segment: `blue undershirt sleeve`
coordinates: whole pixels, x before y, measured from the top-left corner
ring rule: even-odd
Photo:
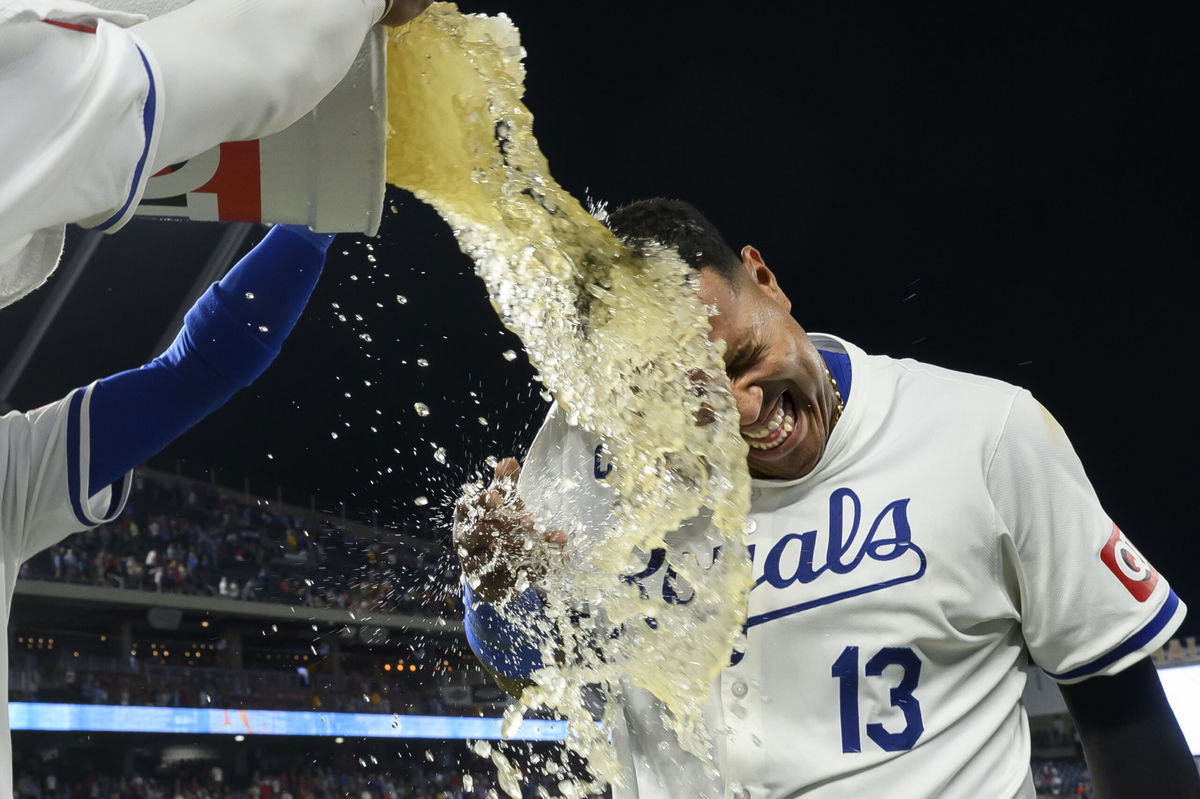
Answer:
[[[510,601],[505,610],[506,617],[519,619],[520,623],[515,623],[502,616],[491,604],[477,599],[469,585],[463,581],[464,625],[467,641],[480,661],[495,673],[516,680],[526,680],[543,665],[541,646],[543,639],[536,630],[548,624],[542,600],[532,587]]]
[[[90,410],[89,494],[96,494],[163,449],[170,442],[227,401],[236,391],[254,381],[270,364],[300,316],[319,278],[332,235],[313,233],[303,226],[275,226],[251,252],[241,259],[219,283],[214,283],[187,313],[183,327],[170,347],[147,365],[99,380],[92,392]]]

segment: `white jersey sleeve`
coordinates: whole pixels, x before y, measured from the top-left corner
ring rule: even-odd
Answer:
[[[987,482],[1002,536],[1002,571],[1020,613],[1022,631],[1033,661],[1059,682],[1072,683],[1094,676],[1115,674],[1163,645],[1180,624],[1187,610],[1164,578],[1142,557],[1104,511],[1061,425],[1025,390],[1017,392],[991,462]]]
[[[62,250],[64,223],[74,222],[110,233],[120,228],[132,215],[152,173],[224,142],[258,138],[284,129],[313,108],[344,77],[385,6],[382,0],[214,0],[189,3],[147,21],[144,16],[94,8],[77,0],[0,0],[0,105],[13,120],[0,128],[0,308],[41,285],[56,266]]]
[[[127,498],[131,481],[128,474],[116,483],[93,493],[89,481],[90,457],[90,398],[92,390],[91,386],[78,389],[59,401],[26,413],[12,412],[0,418],[0,445],[4,446],[0,466],[0,519],[4,566],[11,570],[33,555],[74,532],[115,519],[121,511]]]
[[[64,222],[78,221],[111,233],[131,217],[152,169],[160,124],[160,100],[152,56],[142,50],[131,32],[104,19],[99,11],[89,16],[83,4],[16,4],[0,0],[0,106],[10,111],[12,123],[0,126],[0,273],[0,306],[14,301],[43,283],[58,262]],[[130,15],[116,15],[125,23]]]

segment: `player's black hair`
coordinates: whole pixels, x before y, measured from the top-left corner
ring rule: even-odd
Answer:
[[[712,223],[694,205],[682,200],[662,198],[650,198],[633,202],[607,214],[606,225],[620,238],[634,248],[657,244],[676,249],[683,260],[694,269],[711,268],[737,286],[733,279],[741,267],[741,260]]]

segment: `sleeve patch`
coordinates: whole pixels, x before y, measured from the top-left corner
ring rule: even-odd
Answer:
[[[1112,534],[1100,552],[1100,559],[1138,602],[1145,602],[1153,593],[1159,581],[1159,574],[1128,540],[1114,523]]]

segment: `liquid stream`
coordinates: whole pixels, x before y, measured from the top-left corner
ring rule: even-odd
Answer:
[[[601,437],[614,468],[608,475],[613,499],[607,530],[575,530],[569,517],[553,521],[570,533],[568,564],[554,566],[540,582],[547,594],[545,663],[504,722],[513,731],[527,708],[567,718],[567,750],[585,760],[592,779],[572,778],[565,762],[542,761],[564,797],[595,793],[622,777],[608,734],[619,720],[622,682],[648,690],[661,701],[665,722],[684,748],[709,762],[709,741],[701,713],[716,676],[728,661],[744,624],[751,578],[743,533],[750,497],[745,451],[718,344],[709,341],[708,311],[695,294],[695,273],[672,252],[631,250],[555,182],[533,135],[532,116],[524,104],[524,53],[517,30],[506,16],[462,15],[452,3],[435,3],[423,16],[391,33],[388,48],[388,182],[410,191],[439,211],[474,264],[503,323],[521,338],[532,366],[571,422]],[[647,552],[668,545],[670,534],[698,517],[708,522],[703,552],[693,557],[670,554],[677,596],[695,592],[690,602],[668,603],[620,577],[645,568]],[[517,772],[498,747],[488,747],[509,796],[519,796]],[[590,610],[589,623],[567,623],[582,607]],[[565,516],[570,517],[570,486],[563,485]],[[702,412],[716,418],[711,424],[696,424]],[[586,86],[568,100],[587,99]]]

